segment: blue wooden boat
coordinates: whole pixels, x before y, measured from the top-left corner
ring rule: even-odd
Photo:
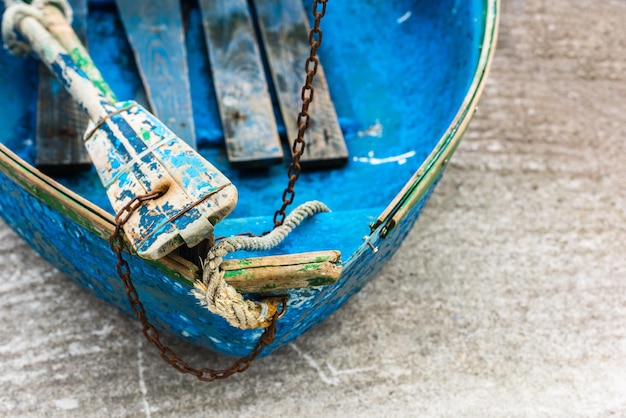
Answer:
[[[222,266],[222,274],[246,301],[273,300],[268,306],[284,312],[275,325],[275,338],[262,355],[281,347],[321,322],[377,275],[411,229],[471,120],[485,83],[496,40],[499,1],[493,0],[408,1],[386,2],[330,1],[322,23],[323,39],[319,54],[348,154],[345,165],[302,171],[295,187],[294,207],[308,201],[322,201],[330,210],[307,219],[276,247],[265,251],[243,250],[228,255]],[[36,59],[15,57],[3,50],[0,54],[2,110],[0,114],[0,212],[4,220],[46,260],[100,298],[132,316],[124,285],[116,270],[119,261],[109,244],[119,207],[114,209],[98,179],[99,168],[53,177],[35,168],[38,64]],[[183,1],[184,37],[198,153],[227,177],[238,190],[238,201],[230,214],[214,225],[215,235],[228,237],[247,232],[261,234],[274,228],[274,213],[282,204],[290,158],[265,168],[234,167],[228,162],[223,125],[202,25],[203,15],[196,1]],[[157,329],[223,354],[242,357],[252,351],[264,328],[240,329],[199,302],[193,286],[204,278],[197,257],[207,254],[187,247],[162,257],[123,253],[149,322]],[[93,0],[89,3],[87,34],[91,57],[117,97],[145,103],[145,93],[136,58],[113,1]],[[283,136],[287,125],[276,108],[276,129]],[[311,1],[304,0],[304,10],[311,10]]]

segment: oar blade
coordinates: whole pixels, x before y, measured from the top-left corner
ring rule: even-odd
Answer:
[[[125,234],[139,255],[144,258],[159,259],[184,243],[191,247],[213,237],[213,226],[231,212],[237,201],[237,191],[228,178],[195,151],[155,117],[135,102],[124,102],[116,105],[119,111],[106,120],[85,142],[115,212],[119,213],[133,198],[161,190],[166,191],[163,196],[155,200],[145,202],[132,215],[124,226]]]

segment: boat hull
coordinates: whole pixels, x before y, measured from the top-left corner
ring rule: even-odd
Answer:
[[[63,213],[62,208],[52,206],[45,190],[34,187],[25,187],[4,172],[7,167],[3,166],[0,175],[0,183],[4,193],[0,194],[0,207],[4,221],[45,259],[75,282],[130,316],[133,316],[126,298],[124,287],[116,272],[116,258],[109,247],[109,243],[84,224],[86,219],[77,220]],[[244,355],[253,347],[261,332],[257,330],[244,331],[233,328],[221,318],[210,314],[190,293],[190,288],[159,266],[136,257],[127,257],[135,286],[152,324],[158,329],[221,353],[231,355]],[[289,309],[279,323],[275,342],[268,348],[267,353],[291,341],[326,318],[379,273],[384,264],[395,252],[417,218],[425,202],[425,197],[392,235],[383,240],[372,240],[376,253],[367,244],[345,266],[339,282],[331,287],[317,287],[291,291]]]
[[[343,272],[335,285],[288,290],[289,304],[285,316],[279,321],[275,342],[264,352],[264,356],[286,344],[324,320],[379,273],[385,263],[389,261],[413,226],[471,119],[484,85],[496,39],[499,2],[495,0],[475,1],[473,11],[477,15],[468,17],[460,24],[479,25],[471,42],[474,57],[471,64],[453,62],[449,64],[462,66],[469,81],[456,96],[462,98],[447,108],[445,130],[432,140],[433,145],[412,175],[401,181],[405,184],[384,204],[376,203],[368,207],[323,214],[302,226],[295,236],[279,248],[284,253],[308,251],[337,245],[343,252]],[[94,199],[86,200],[73,191],[71,179],[63,185],[35,170],[24,156],[15,154],[3,145],[0,149],[0,209],[2,218],[45,259],[73,280],[107,302],[132,316],[122,283],[116,275],[116,256],[110,249],[107,237],[113,226],[111,211],[100,209]],[[152,324],[158,329],[223,354],[238,356],[247,354],[259,338],[261,330],[240,330],[232,327],[222,318],[212,314],[202,307],[191,293],[190,277],[176,267],[176,260],[167,263],[148,261],[126,254],[134,284]],[[271,218],[267,216],[249,216],[244,210],[222,229],[223,234],[237,233],[252,225],[259,232],[271,228]],[[364,157],[372,165],[379,163],[370,155],[352,157],[355,165]],[[366,193],[369,186],[365,181],[362,186]],[[339,197],[336,205],[341,206]]]

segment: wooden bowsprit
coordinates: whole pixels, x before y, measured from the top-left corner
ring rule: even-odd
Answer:
[[[134,51],[137,64],[151,108],[155,115],[166,122],[175,133],[185,140],[191,147],[196,148],[196,141],[189,81],[186,49],[184,39],[180,0],[152,0],[148,1],[130,0],[116,0],[118,9],[127,34]]]
[[[80,69],[67,51],[39,20],[41,16],[39,9],[21,3],[8,6],[3,17],[3,24],[15,28],[28,42],[33,50],[78,102],[91,119],[91,128],[85,136],[85,144],[107,193],[114,210],[118,213],[137,197],[159,191],[165,192],[160,198],[146,202],[131,215],[124,227],[125,234],[139,255],[151,259],[161,258],[183,243],[192,246],[213,237],[213,226],[233,210],[237,200],[237,190],[227,178],[155,117],[133,101],[112,103]]]
[[[238,168],[262,167],[281,162],[283,157],[283,151],[278,133],[270,95],[247,1],[243,0],[200,0],[200,4],[213,77],[229,160],[232,166]]]

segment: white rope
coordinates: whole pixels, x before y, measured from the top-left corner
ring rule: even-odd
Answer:
[[[48,5],[55,6],[60,9],[66,20],[71,26],[73,19],[73,10],[68,0],[34,0],[30,3],[35,7],[41,9]]]
[[[195,283],[195,288],[191,293],[212,312],[225,318],[232,326],[242,329],[267,327],[277,308],[275,304],[247,300],[233,287],[224,280],[224,271],[220,269],[222,259],[226,254],[240,250],[255,251],[266,251],[276,246],[306,218],[318,213],[330,211],[326,205],[318,201],[311,201],[299,206],[288,215],[281,226],[277,227],[265,236],[255,237],[238,236],[227,238],[222,240],[209,250],[207,257],[203,262],[203,279]]]
[[[59,8],[71,25],[73,13],[72,9],[67,0],[34,0],[31,5],[19,0],[5,0],[6,9],[3,15],[2,22],[2,38],[4,46],[11,54],[19,56],[28,55],[31,51],[31,46],[26,42],[20,41],[16,30],[22,19],[29,17],[36,18],[44,27],[48,27],[44,7],[48,5],[53,5]]]
[[[28,43],[18,40],[16,29],[23,18],[32,17],[44,24],[45,20],[42,11],[30,5],[17,1],[7,2],[7,8],[3,14],[2,23],[2,37],[4,46],[11,54],[20,56],[30,54],[31,49]]]

